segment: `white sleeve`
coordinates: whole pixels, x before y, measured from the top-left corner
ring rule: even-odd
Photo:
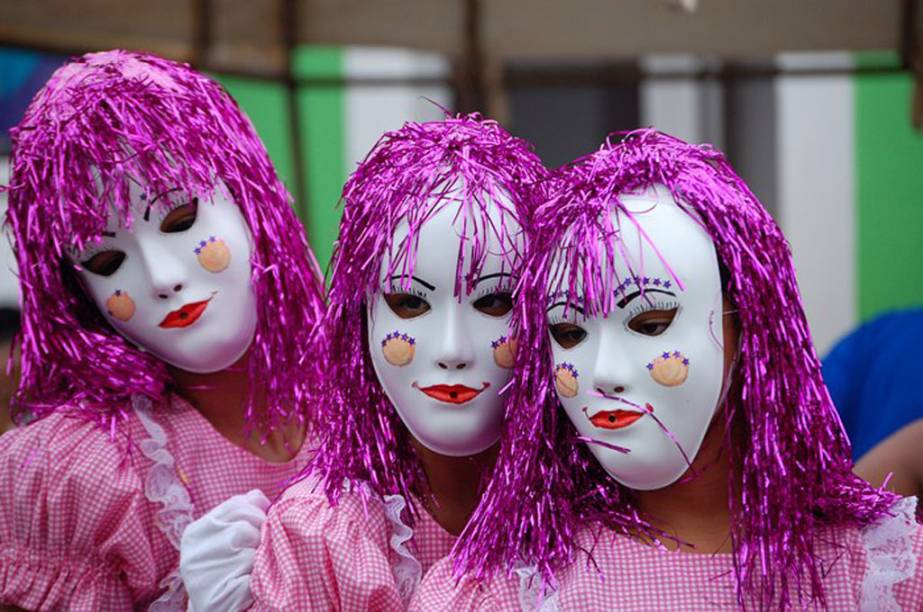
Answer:
[[[189,599],[188,612],[215,610],[238,611],[247,609],[253,603],[250,586],[250,577],[255,553],[260,541],[261,528],[266,519],[269,500],[260,490],[254,490],[230,498],[190,524],[183,533],[180,550],[180,571]]]

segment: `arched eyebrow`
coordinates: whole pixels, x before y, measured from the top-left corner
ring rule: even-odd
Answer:
[[[621,309],[625,308],[626,305],[642,294],[642,291],[636,291],[626,296],[615,304]],[[649,288],[651,289],[644,289],[643,293],[659,293],[669,295],[675,297],[676,294],[672,292],[659,289]]]
[[[565,301],[560,301],[553,304],[546,309],[546,312],[549,312],[555,308],[561,306],[563,306],[574,309],[582,315],[585,314],[584,310],[579,306],[571,302]]]
[[[476,287],[480,282],[485,281],[492,278],[503,277],[512,277],[512,274],[504,272],[494,273],[479,277],[472,285]]]
[[[411,279],[419,283],[429,290],[433,292],[436,288],[435,286],[415,276],[411,276]],[[394,281],[396,279],[400,279],[404,278],[404,275],[395,275],[390,278],[391,281]]]
[[[149,221],[149,217],[151,208],[156,201],[161,197],[173,192],[182,190],[178,187],[176,188],[169,189],[160,193],[155,196],[149,201],[143,216],[144,221]],[[144,196],[141,197],[144,199]]]

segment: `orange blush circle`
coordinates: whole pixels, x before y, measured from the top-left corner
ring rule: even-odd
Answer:
[[[493,344],[493,354],[496,365],[505,369],[510,369],[514,367],[517,347],[517,342],[515,338],[502,338]]]
[[[382,352],[387,362],[392,365],[400,367],[405,366],[412,362],[415,354],[415,348],[411,338],[398,334],[389,334],[382,343]]]
[[[216,273],[223,271],[229,266],[231,257],[230,251],[228,247],[222,240],[212,238],[196,250],[199,263],[209,272]]]
[[[108,313],[114,318],[124,322],[130,320],[133,316],[135,312],[135,304],[128,294],[117,289],[114,294],[107,299],[105,304]]]
[[[684,383],[688,376],[688,362],[681,353],[676,352],[665,356],[662,355],[654,359],[648,367],[651,378],[656,382],[664,386],[671,387],[678,386]]]
[[[560,363],[556,368],[555,373],[555,386],[557,391],[561,396],[570,398],[576,396],[579,389],[579,385],[575,371],[573,369]]]

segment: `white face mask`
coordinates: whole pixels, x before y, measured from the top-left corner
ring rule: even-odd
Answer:
[[[617,294],[618,303],[606,317],[585,318],[572,307],[564,319],[563,297],[552,298],[548,315],[553,347],[556,390],[567,414],[582,437],[629,450],[627,454],[593,442],[588,446],[606,471],[620,483],[637,490],[655,490],[673,483],[684,474],[697,453],[718,405],[723,379],[722,291],[714,244],[702,227],[677,205],[669,191],[659,186],[643,194],[620,198],[664,258],[675,278],[626,214],[613,212],[613,225],[619,229],[624,252],[614,263],[624,287]]]
[[[199,201],[171,191],[172,209],[152,205],[161,194],[146,194],[140,186],[132,184],[130,190],[133,218],[131,231],[119,226],[119,216],[114,210],[110,215],[106,232],[100,243],[89,246],[72,258],[84,268],[79,274],[100,311],[116,331],[133,343],[170,364],[189,372],[207,373],[225,369],[239,359],[250,346],[257,321],[255,296],[250,283],[251,238],[247,224],[238,208],[225,192],[223,185],[216,190],[212,201]]]
[[[462,219],[454,222],[460,206],[450,202],[421,226],[412,278],[407,291],[401,277],[385,278],[390,258],[384,256],[381,269],[383,294],[374,296],[369,303],[369,346],[376,373],[388,397],[412,435],[428,449],[446,456],[469,456],[487,449],[498,440],[503,422],[503,407],[499,392],[510,379],[516,343],[508,337],[513,279],[508,265],[504,265],[499,241],[492,230],[479,228],[479,239],[488,241],[488,254],[476,286],[470,295],[454,296]],[[501,214],[509,235],[519,237],[519,225],[492,203],[491,220],[499,229]],[[407,234],[408,224],[404,220],[396,229],[393,242],[395,250]],[[467,246],[473,236],[469,221]]]

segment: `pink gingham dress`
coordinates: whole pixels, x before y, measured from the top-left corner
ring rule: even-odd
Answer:
[[[448,554],[456,539],[448,533],[417,503],[418,517],[412,529],[401,520],[400,513],[405,504],[404,499],[396,495],[382,499],[367,491],[362,495],[355,490],[343,493],[336,506],[331,506],[322,491],[315,488],[313,480],[305,480],[295,484],[270,508],[256,555],[250,583],[254,603],[250,610],[297,611],[319,610],[374,611],[404,610],[420,579],[434,563]]]
[[[129,447],[122,437],[115,444],[106,432],[77,417],[59,413],[0,436],[0,603],[37,610],[183,610],[185,597],[177,572],[179,539],[186,524],[230,496],[258,488],[271,497],[278,494],[286,480],[301,470],[309,458],[309,443],[288,463],[270,464],[225,439],[189,404],[175,396],[169,405],[152,407],[144,398],[136,398],[126,428],[132,442],[129,455],[123,452]]]
[[[586,552],[579,553],[576,562],[559,573],[557,591],[543,594],[533,569],[518,566],[510,577],[502,576],[482,585],[471,579],[464,579],[456,586],[449,557],[432,568],[416,592],[409,609],[420,612],[438,610],[466,611],[531,610],[549,612],[562,610],[648,612],[654,610],[700,611],[737,610],[731,554],[704,555],[665,551],[648,546],[630,538],[588,529],[578,536],[579,545]],[[826,571],[823,580],[828,609],[832,611],[923,611],[923,528],[914,521],[915,498],[906,498],[895,507],[896,515],[864,530],[832,529],[818,541],[818,549]]]

